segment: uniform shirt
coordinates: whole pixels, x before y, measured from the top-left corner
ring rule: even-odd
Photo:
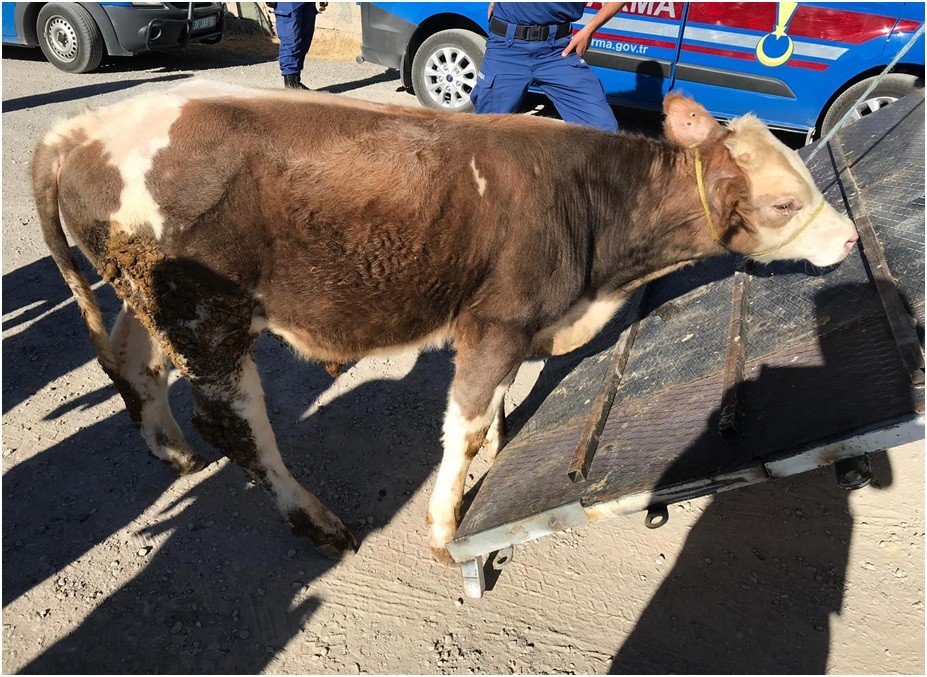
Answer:
[[[550,25],[576,21],[582,17],[586,3],[582,2],[496,2],[493,11],[493,17],[511,24],[526,25]]]

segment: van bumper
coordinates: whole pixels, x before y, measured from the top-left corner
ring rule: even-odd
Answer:
[[[103,6],[111,21],[120,46],[128,52],[135,53],[150,51],[179,49],[184,47],[191,41],[213,43],[220,41],[224,28],[224,6],[220,3],[211,3],[207,6],[194,6],[193,18],[189,19],[186,7],[179,7],[180,3],[164,3],[160,6],[147,7]],[[193,29],[199,19],[213,25]]]

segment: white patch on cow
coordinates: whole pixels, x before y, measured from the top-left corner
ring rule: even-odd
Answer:
[[[431,525],[430,544],[432,548],[441,549],[453,538],[457,527],[457,514],[462,498],[467,470],[472,459],[468,454],[469,437],[487,429],[492,423],[504,399],[508,386],[508,382],[495,388],[490,404],[484,413],[471,419],[466,418],[452,397],[449,401],[443,425],[443,456],[429,504],[428,514]]]
[[[268,323],[265,317],[259,316],[253,316],[250,325],[249,329],[249,333],[253,335],[258,335],[262,333],[268,327]]]
[[[751,114],[730,121],[728,126],[734,133],[724,142],[747,175],[754,193],[760,191],[768,198],[788,200],[798,197],[804,203],[781,228],[757,228],[757,241],[755,251],[766,253],[753,257],[763,261],[790,259],[805,259],[817,266],[828,266],[840,262],[846,257],[856,240],[857,234],[853,222],[825,201],[812,176],[798,154],[787,147],[769,131],[765,124]],[[814,212],[823,204],[818,214]]]
[[[850,251],[845,248],[846,243],[857,238],[856,225],[845,215],[841,214],[829,203],[825,201],[823,196],[806,166],[797,152],[782,145],[782,150],[793,169],[798,173],[807,184],[812,194],[811,202],[796,213],[788,227],[790,233],[801,227],[806,222],[817,205],[824,201],[823,208],[803,233],[799,234],[795,241],[778,251],[771,253],[772,258],[779,259],[784,258],[805,259],[815,265],[828,266],[842,261]]]
[[[190,470],[197,461],[197,457],[187,443],[171,412],[168,397],[168,363],[164,355],[148,333],[131,311],[124,307],[117,318],[110,338],[113,348],[119,373],[131,386],[141,400],[141,433],[152,454],[182,470]]]
[[[625,294],[592,299],[582,299],[574,304],[560,320],[538,332],[533,339],[533,350],[540,354],[561,355],[572,351],[589,342],[611,319],[628,298]]]
[[[504,411],[504,402],[500,401],[496,414],[487,432],[484,447],[486,457],[490,462],[494,461],[504,442],[503,435]]]
[[[321,342],[314,340],[308,332],[298,332],[262,318],[252,319],[251,333],[259,333],[265,329],[281,338],[297,352],[303,359],[325,362],[346,362],[358,360],[370,356],[390,356],[410,349],[423,350],[439,349],[444,347],[450,339],[450,323],[411,342],[371,350],[361,355],[352,354],[348,355],[334,347],[325,345]]]
[[[487,183],[486,179],[482,177],[476,166],[475,157],[471,157],[470,166],[473,173],[479,195],[482,196],[485,191]]]
[[[70,137],[78,139],[83,143],[99,142],[107,156],[107,163],[119,171],[123,182],[119,208],[109,216],[116,223],[128,234],[136,234],[141,227],[150,226],[156,239],[160,239],[163,231],[163,218],[160,208],[147,188],[147,176],[157,153],[170,144],[169,132],[187,98],[163,93],[149,93],[97,110],[91,110],[54,126],[44,139],[46,143],[54,144]]]

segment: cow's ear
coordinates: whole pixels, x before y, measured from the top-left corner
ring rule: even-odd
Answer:
[[[671,141],[687,147],[702,143],[722,134],[725,129],[709,114],[706,109],[692,99],[681,93],[673,92],[664,97],[663,110],[665,116],[664,125],[664,133]]]

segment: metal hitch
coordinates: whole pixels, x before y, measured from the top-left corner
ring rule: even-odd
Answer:
[[[669,515],[667,507],[663,505],[649,507],[645,519],[645,526],[650,529],[655,529],[660,527],[667,523]]]

